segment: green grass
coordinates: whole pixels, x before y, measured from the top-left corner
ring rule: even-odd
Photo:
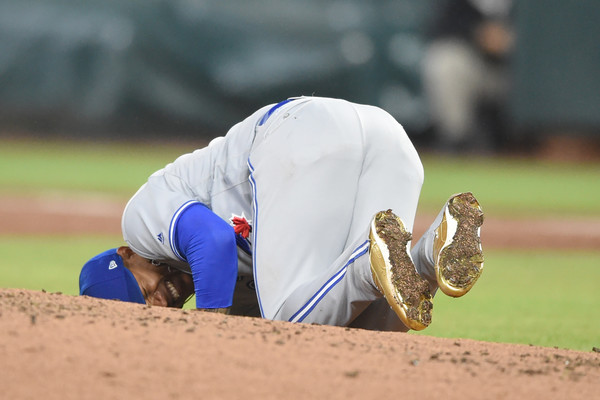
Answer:
[[[0,251],[3,261],[0,265],[0,288],[15,288],[51,292],[58,292],[68,295],[79,295],[78,277],[81,269],[85,262],[94,255],[108,249],[125,245],[121,235],[58,236],[26,236],[0,235]],[[194,308],[196,298],[192,297],[183,308]]]
[[[496,251],[486,251],[485,269],[479,281],[470,293],[460,298],[451,298],[438,291],[434,299],[433,323],[427,329],[415,334],[455,338],[469,338],[488,341],[516,343],[590,351],[594,347],[600,347],[600,292],[597,287],[600,280],[600,251]]]
[[[124,244],[122,237],[109,235],[99,236],[12,236],[2,235],[0,239],[0,254],[2,254],[2,263],[0,263],[0,287],[6,287],[36,290],[45,290],[49,292],[61,292],[65,294],[74,295],[79,294],[78,283],[78,277],[82,266],[91,256],[112,247],[117,247]]]
[[[549,215],[553,214],[585,216],[600,215],[600,164],[553,163],[529,159],[479,158],[444,158],[429,156],[422,157],[425,173],[425,179],[421,196],[420,209],[430,211],[438,210],[449,195],[463,191],[471,191],[476,195],[487,214],[506,215]]]
[[[120,144],[74,143],[55,141],[3,141],[0,146],[0,189],[3,193],[30,193],[46,191],[87,192],[101,192],[108,195],[131,196],[147,179],[150,174],[166,165],[180,155],[195,149],[193,145],[138,144],[124,143]]]
[[[435,212],[451,194],[461,191],[473,191],[488,214],[505,215],[546,215],[559,213],[579,216],[600,215],[600,164],[556,164],[534,160],[494,158],[452,158],[424,155],[422,159],[425,170],[425,181],[422,192],[419,211]],[[131,196],[150,174],[173,160],[179,155],[201,147],[203,143],[167,145],[163,143],[145,144],[124,143],[120,144],[74,143],[55,141],[3,141],[0,146],[0,193],[33,193],[45,191],[88,192],[101,192],[105,195]]]

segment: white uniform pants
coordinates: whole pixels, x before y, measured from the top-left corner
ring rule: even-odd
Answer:
[[[249,159],[254,198],[253,211],[253,258],[255,283],[262,315],[266,318],[336,325],[349,325],[373,329],[405,330],[373,284],[368,255],[368,233],[371,220],[376,212],[391,209],[405,222],[407,229],[412,230],[423,179],[423,168],[417,153],[401,125],[385,111],[372,106],[359,105],[336,99],[316,98],[300,98],[280,107],[262,126],[258,126]],[[368,307],[368,312],[360,315]]]

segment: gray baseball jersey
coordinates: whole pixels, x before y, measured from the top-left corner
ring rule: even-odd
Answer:
[[[173,242],[173,226],[188,203],[201,202],[225,221],[246,220],[251,227],[251,236],[238,243],[238,276],[233,307],[239,313],[251,314],[255,304],[264,318],[336,325],[350,325],[378,329],[405,329],[373,284],[368,255],[368,234],[370,221],[377,211],[392,209],[412,229],[423,178],[423,169],[417,153],[401,125],[386,112],[376,107],[356,104],[337,99],[310,97],[300,97],[277,104],[264,107],[230,129],[224,137],[213,140],[207,147],[185,155],[153,174],[128,203],[123,215],[122,226],[124,238],[134,251],[144,257],[167,262],[189,270]]]

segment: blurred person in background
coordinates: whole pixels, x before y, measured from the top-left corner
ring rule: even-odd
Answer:
[[[445,153],[470,152],[486,152],[498,150],[504,129],[504,116],[509,87],[508,63],[514,41],[514,34],[511,22],[513,0],[440,0],[434,3],[438,6],[428,34],[429,42],[424,61],[423,78],[425,92],[428,99],[436,136],[435,148]]]

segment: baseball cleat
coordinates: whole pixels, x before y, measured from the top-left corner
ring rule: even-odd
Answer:
[[[411,233],[406,230],[402,221],[390,210],[377,213],[372,222],[370,232],[370,264],[374,281],[378,289],[382,293],[393,310],[407,327],[414,330],[421,330],[427,327],[431,322],[431,316],[433,305],[428,283],[417,273],[408,249],[408,245],[412,238]]]
[[[440,224],[436,229],[433,248],[434,266],[439,287],[445,294],[454,297],[459,297],[467,293],[473,286],[482,273],[484,260],[480,237],[480,228],[483,223],[484,215],[482,209],[472,193],[468,192],[454,195],[448,201],[442,210],[443,215]]]

